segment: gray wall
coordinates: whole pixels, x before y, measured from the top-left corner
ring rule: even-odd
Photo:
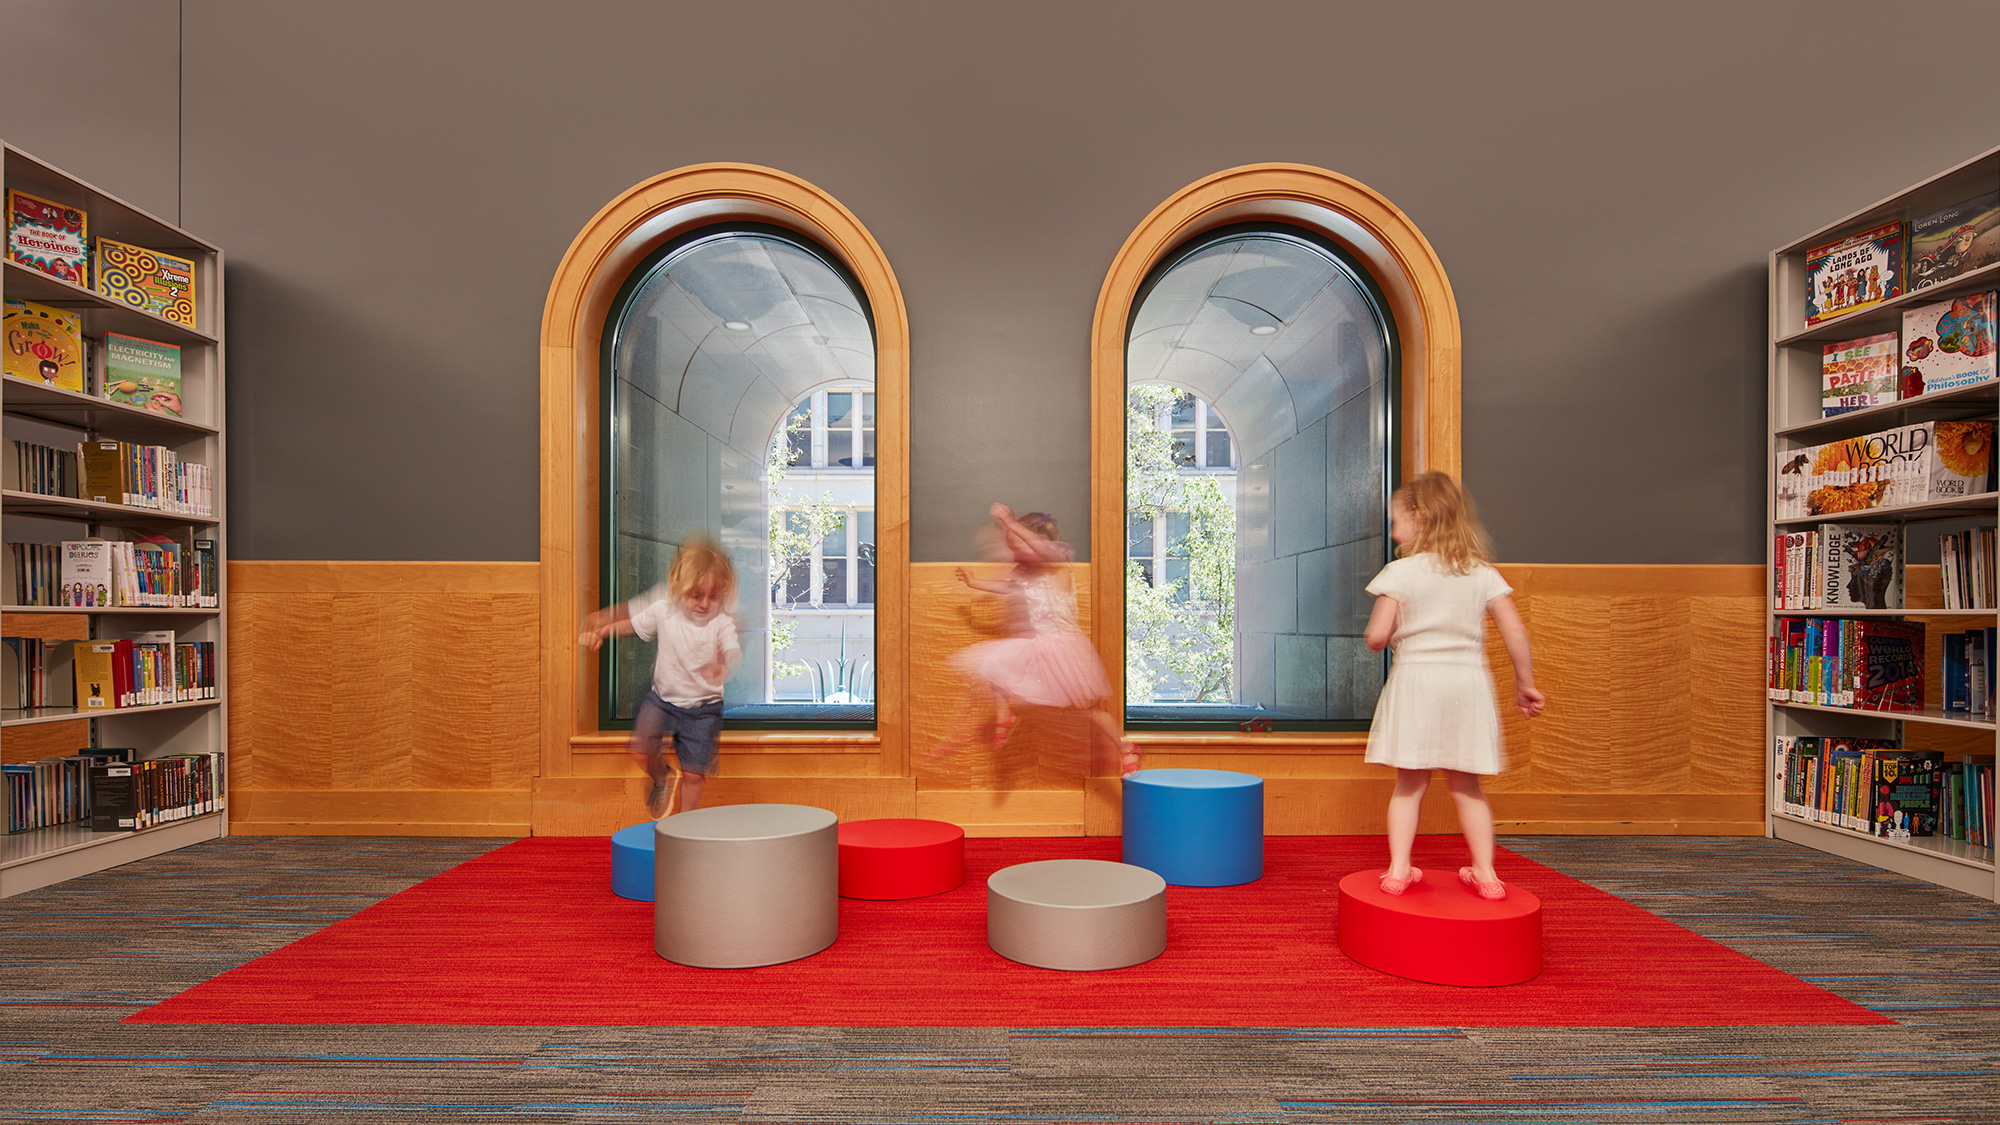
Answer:
[[[1343,172],[1388,195],[1427,233],[1453,279],[1465,327],[1465,476],[1507,559],[1550,562],[1746,562],[1760,559],[1765,251],[1993,145],[1989,76],[1970,60],[1921,67],[1921,96],[1895,67],[1907,39],[2000,40],[2000,6],[1987,3],[1610,4],[1054,3],[1038,0],[966,9],[925,3],[714,4],[205,0],[170,2],[3,0],[7,39],[50,28],[164,66],[182,44],[181,104],[158,79],[91,64],[75,90],[10,71],[0,86],[0,134],[224,245],[230,256],[231,547],[239,559],[531,559],[537,556],[536,341],[542,299],[566,244],[599,207],[638,180],[679,165],[725,159],[782,167],[827,189],[869,225],[895,266],[912,315],[913,552],[918,561],[962,559],[991,499],[1054,512],[1081,542],[1088,499],[1087,334],[1098,288],[1120,243],[1152,206],[1205,173],[1251,161],[1299,161]],[[1814,60],[1860,53],[1860,73],[1836,76]]]

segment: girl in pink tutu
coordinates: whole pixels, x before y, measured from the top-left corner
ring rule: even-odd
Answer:
[[[1014,706],[1022,704],[1084,711],[1119,754],[1122,774],[1137,769],[1140,755],[1109,716],[1096,706],[1109,695],[1109,683],[1092,643],[1080,630],[1072,578],[1065,565],[1074,560],[1074,550],[1061,540],[1056,519],[1044,513],[1030,513],[1018,519],[1007,505],[995,503],[990,512],[1016,565],[1008,577],[997,581],[974,578],[964,567],[956,568],[957,578],[971,589],[1008,598],[1011,637],[972,645],[955,657],[955,663],[992,693],[996,717],[992,732],[995,748],[1004,742]],[[939,753],[955,748],[949,742]]]

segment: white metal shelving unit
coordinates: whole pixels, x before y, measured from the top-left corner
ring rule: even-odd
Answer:
[[[100,529],[188,527],[216,544],[217,588],[226,607],[226,502],[223,255],[219,248],[10,145],[0,145],[0,172],[6,186],[86,211],[92,240],[102,236],[195,261],[196,325],[191,328],[8,260],[0,268],[0,296],[54,306],[79,315],[85,337],[101,340],[107,330],[181,347],[183,417],[178,418],[47,385],[0,377],[0,413],[9,437],[52,444],[101,438],[168,446],[184,459],[211,466],[215,492],[213,518],[180,517],[146,509],[6,490],[0,493],[0,522],[6,542],[51,542],[97,534]],[[9,624],[47,615],[83,615],[91,638],[130,630],[173,629],[177,640],[214,642],[217,659],[217,699],[121,709],[84,716],[74,707],[0,711],[0,744],[16,731],[48,723],[85,721],[90,735],[76,746],[133,747],[143,756],[227,750],[226,609],[164,608],[81,609],[19,606],[12,588],[0,591]],[[219,811],[134,832],[96,832],[74,823],[0,837],[0,898],[228,834],[226,811]]]
[[[1900,330],[1902,310],[1955,295],[2000,287],[2000,263],[1877,305],[1809,326],[1805,325],[1806,255],[1811,247],[1893,220],[1908,221],[2000,187],[2000,149],[1994,149],[1771,252],[1769,267],[1769,352],[1766,544],[1769,551],[1776,533],[1844,520],[1904,523],[1909,538],[1938,523],[2000,523],[2000,494],[1988,493],[1962,500],[1794,520],[1775,519],[1776,459],[1780,453],[1907,424],[1933,420],[1993,418],[2000,409],[2000,384],[1991,383],[1920,396],[1823,419],[1821,365],[1824,344]],[[1800,819],[1779,809],[1783,794],[1767,791],[1768,834],[1998,902],[2000,887],[1993,850],[1943,838],[1889,839]],[[1775,777],[1775,739],[1779,735],[1902,738],[1909,727],[1924,724],[1984,734],[1987,753],[1994,749],[2000,728],[1990,716],[1947,714],[1935,706],[1909,714],[1774,702],[1766,705],[1766,779]],[[1969,628],[2000,623],[1995,610],[1778,610],[1768,601],[1767,637],[1780,617],[1901,617]],[[1939,670],[1927,668],[1926,701],[1938,702]]]

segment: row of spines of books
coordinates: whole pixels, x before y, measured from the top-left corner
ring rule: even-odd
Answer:
[[[1776,610],[1860,609],[1891,609],[1903,607],[1904,566],[1903,531],[1899,525],[1825,524],[1813,530],[1776,533],[1773,548],[1773,593]]]
[[[106,331],[101,339],[84,336],[80,316],[38,303],[9,299],[4,302],[4,348],[0,348],[0,374],[175,417],[184,417],[182,351],[178,345]]]
[[[1983,527],[1940,535],[1940,565],[1945,609],[1996,609],[1995,528]]]
[[[23,710],[73,706],[87,712],[217,699],[216,650],[214,642],[177,640],[171,630],[137,632],[133,637],[70,641],[50,641],[34,637],[0,637],[0,709]]]
[[[1767,698],[1775,702],[1853,708],[1862,710],[1912,712],[1923,710],[1925,691],[1925,625],[1921,622],[1871,618],[1778,618],[1767,646]]]
[[[1993,705],[1996,667],[1996,643],[2000,643],[1999,630],[1989,627],[1957,632],[1946,632],[1941,635],[1943,668],[1941,678],[1942,709],[1947,713],[1991,716],[1995,710]]]
[[[0,765],[6,784],[7,832],[14,833],[69,823],[89,822],[93,817],[89,768],[116,764],[129,766],[136,754],[132,748],[85,749],[69,756],[44,758],[37,762]]]
[[[105,440],[83,441],[70,449],[14,440],[14,457],[6,463],[0,487],[42,495],[119,504],[193,518],[214,517],[214,480],[211,466],[183,459],[170,447]]]
[[[1865,309],[1952,279],[2000,260],[2000,192],[1989,191],[1906,222],[1892,221],[1809,248],[1806,253],[1806,320],[1809,325]]]
[[[38,637],[8,637],[0,637],[0,709],[36,709],[54,706],[69,706],[74,698],[68,694],[73,688],[68,666],[70,654],[69,641],[48,641]],[[51,677],[52,665],[56,674]]]
[[[88,211],[17,190],[7,191],[8,222],[7,255],[11,259],[72,284],[90,289],[93,273],[96,292],[132,306],[192,327],[195,322],[195,264],[188,259],[100,236],[90,238]]]
[[[1925,421],[1776,454],[1774,517],[1782,521],[1955,499],[1991,491],[1995,423],[1991,420]]]
[[[7,543],[6,563],[15,606],[38,607],[118,608],[123,607],[183,608],[219,608],[219,573],[214,540],[140,532],[133,540],[88,539],[53,543]]]
[[[1822,417],[1831,417],[1856,410],[1993,381],[1996,376],[1995,311],[2000,295],[1990,289],[1904,310],[1901,330],[1822,345],[1821,363]]]
[[[94,831],[131,831],[172,823],[226,809],[227,772],[222,751],[193,752],[138,759],[130,748],[108,750],[87,749],[66,757],[0,767],[7,789],[7,829],[12,834],[67,823],[86,823]]]
[[[1935,755],[1906,751],[1887,740],[1779,735],[1774,748],[1774,804],[1778,812],[1808,821],[1879,836],[1931,836],[1935,829],[1936,800],[1942,760]]]
[[[73,655],[75,690],[78,710],[91,711],[209,700],[217,697],[216,655],[214,642],[175,641],[173,631],[148,631],[128,639],[77,641]]]
[[[1988,849],[1993,849],[1995,828],[1994,807],[1995,762],[1969,759],[1954,765],[1947,764],[1938,800],[1938,835]]]

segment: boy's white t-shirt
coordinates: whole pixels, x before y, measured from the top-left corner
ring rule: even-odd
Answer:
[[[633,631],[641,640],[659,640],[653,671],[653,690],[665,701],[685,708],[721,699],[727,675],[740,663],[741,651],[736,625],[729,614],[719,610],[704,624],[689,618],[674,598],[640,596],[627,605]],[[721,660],[722,671],[706,679],[698,674],[698,669]]]

